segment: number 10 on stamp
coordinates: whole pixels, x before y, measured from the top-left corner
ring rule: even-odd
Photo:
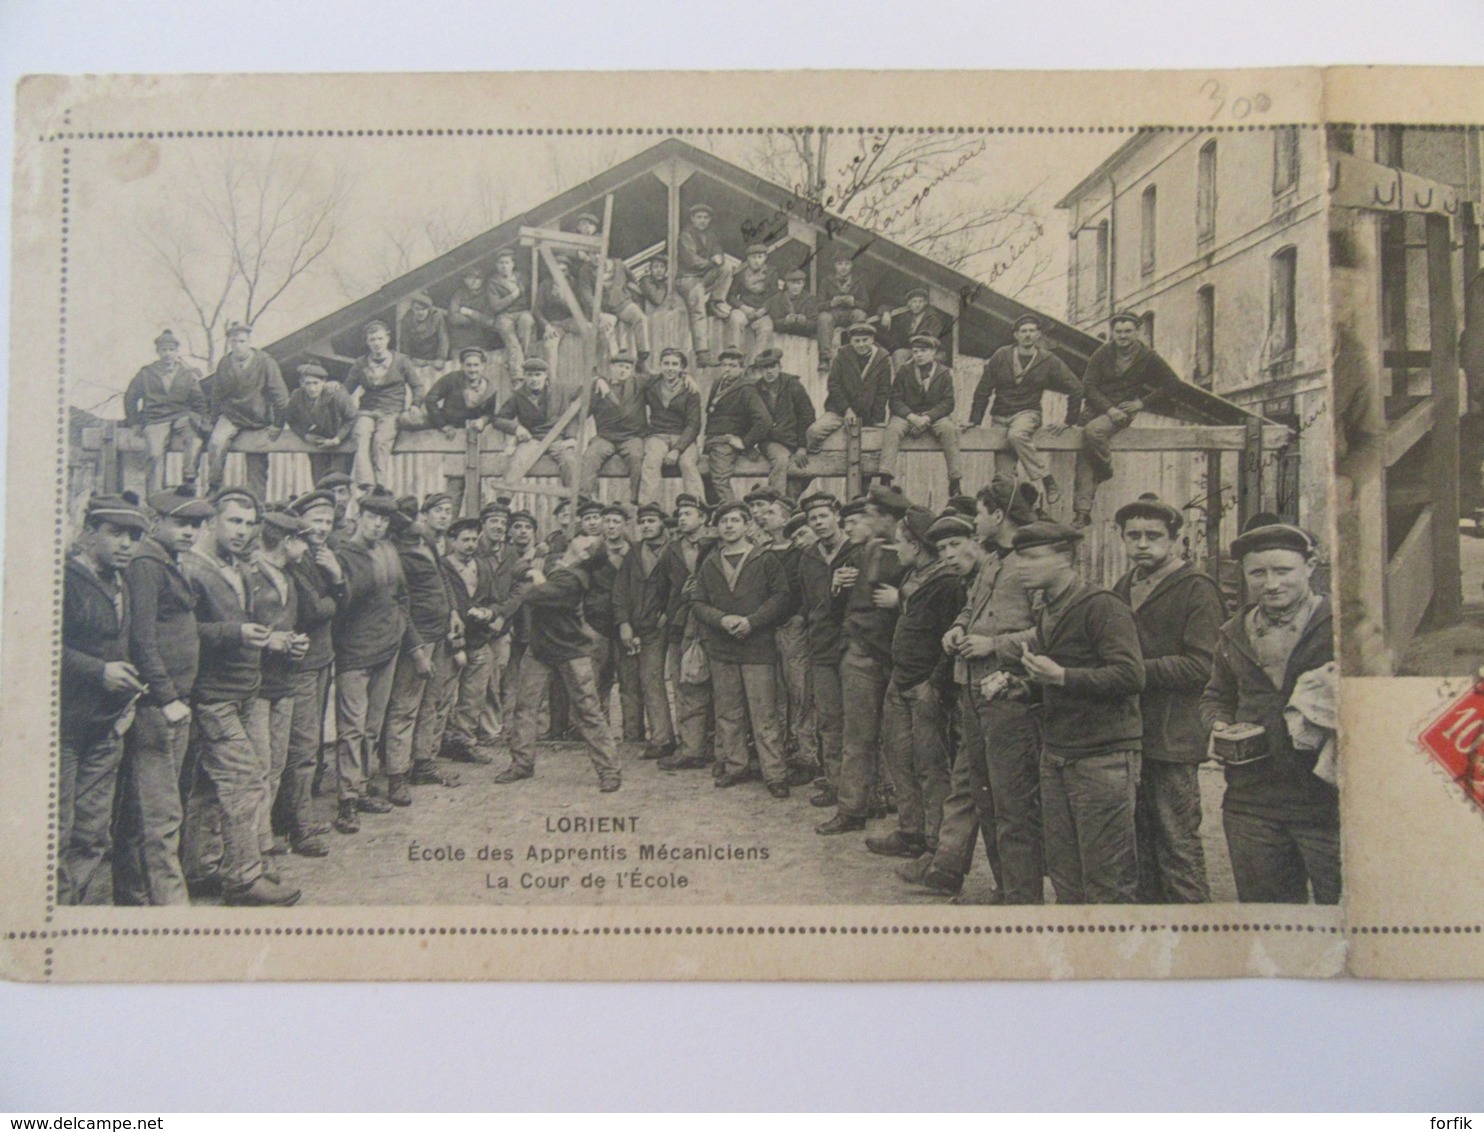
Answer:
[[[1474,804],[1484,809],[1484,726],[1484,679],[1476,683],[1421,734],[1418,742],[1449,774]]]

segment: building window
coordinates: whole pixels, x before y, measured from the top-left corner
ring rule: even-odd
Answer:
[[[1141,270],[1143,274],[1152,274],[1155,268],[1156,249],[1157,189],[1152,184],[1143,191],[1141,202]]]
[[[1105,219],[1096,227],[1096,296],[1098,300],[1105,300],[1109,292],[1109,222]]]
[[[1197,237],[1199,243],[1209,243],[1215,239],[1217,196],[1216,178],[1217,168],[1217,142],[1213,138],[1199,152],[1197,194]]]
[[[1270,309],[1268,343],[1268,358],[1271,366],[1291,359],[1296,347],[1296,248],[1287,247],[1274,254],[1270,262]]]
[[[1300,157],[1299,144],[1299,128],[1295,126],[1281,126],[1273,129],[1274,160],[1273,191],[1275,195],[1282,194],[1297,187],[1299,176]]]
[[[1154,340],[1155,330],[1155,312],[1146,310],[1141,319],[1141,335],[1146,346],[1152,350],[1155,346]]]
[[[1213,384],[1215,353],[1215,286],[1207,285],[1200,288],[1197,293],[1195,356],[1195,383],[1205,388],[1211,388]]]

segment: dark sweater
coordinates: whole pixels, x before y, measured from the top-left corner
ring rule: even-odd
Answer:
[[[430,309],[425,319],[419,323],[410,309],[404,314],[399,324],[399,346],[412,359],[425,362],[439,362],[447,360],[451,354],[446,313],[435,308]]]
[[[332,583],[323,570],[307,555],[289,571],[297,592],[297,611],[296,630],[309,636],[310,642],[306,652],[299,662],[300,670],[317,671],[331,664],[334,659],[332,624],[340,603],[346,595],[343,582]]]
[[[610,392],[605,395],[594,390],[590,405],[597,436],[616,444],[630,439],[644,436],[648,430],[646,410],[646,387],[651,378],[643,374],[635,373],[622,383],[609,383]]]
[[[892,417],[903,418],[913,414],[924,414],[933,422],[952,415],[955,405],[953,374],[948,368],[934,361],[929,365],[925,386],[920,377],[919,367],[915,364],[906,365],[897,373],[889,401]]]
[[[863,425],[878,426],[884,423],[893,380],[893,373],[890,355],[878,346],[873,346],[871,352],[863,358],[850,345],[835,352],[828,374],[825,410],[843,416],[846,411],[853,409]]]
[[[1134,613],[1144,659],[1145,686],[1140,703],[1143,726],[1143,757],[1164,762],[1201,763],[1206,757],[1209,731],[1201,719],[1200,698],[1211,676],[1213,655],[1224,612],[1220,591],[1213,580],[1186,562],[1159,582]],[[1113,592],[1128,603],[1135,572],[1129,570],[1116,584]]]
[[[1070,398],[1081,398],[1083,392],[1081,384],[1059,357],[1047,350],[1038,348],[1034,359],[1017,378],[1014,358],[1016,347],[1010,344],[997,350],[986,363],[973,397],[969,422],[971,426],[981,425],[992,399],[994,416],[1009,417],[1024,411],[1042,412],[1043,393],[1048,389],[1065,394]]]
[[[333,438],[342,444],[349,439],[357,411],[354,401],[342,385],[337,382],[326,382],[320,396],[312,402],[302,388],[296,389],[289,399],[285,414],[285,423],[301,440]]]
[[[407,406],[409,390],[413,402],[420,400],[418,385],[419,377],[407,356],[396,351],[391,351],[385,372],[379,375],[379,380],[373,382],[371,373],[372,361],[369,354],[358,358],[349,369],[345,383],[346,393],[353,393],[359,388],[361,392],[359,411],[363,413],[392,414],[401,412]]]
[[[469,395],[469,383],[461,370],[456,370],[439,378],[430,389],[423,402],[430,426],[437,428],[449,427],[462,428],[474,419],[492,420],[497,407],[497,391],[494,382],[487,378],[481,396],[472,399]]]
[[[589,567],[590,584],[583,605],[584,616],[589,626],[599,635],[606,638],[616,638],[617,632],[613,592],[621,563],[627,559],[629,550],[625,549],[624,555],[616,565],[611,557],[606,557]]]
[[[450,630],[454,598],[437,553],[420,535],[398,541],[397,549],[406,583],[409,611],[409,630],[402,648],[409,650],[446,639]]]
[[[570,405],[572,397],[548,381],[540,393],[535,395],[525,386],[512,394],[493,419],[494,427],[511,435],[515,434],[518,426],[524,426],[533,438],[540,439],[546,436]],[[579,418],[575,413],[562,430],[559,439],[575,437]]]
[[[492,638],[491,626],[494,619],[473,619],[468,615],[471,607],[493,611],[495,606],[495,568],[490,559],[482,555],[477,555],[470,561],[475,569],[475,585],[472,593],[457,569],[451,556],[445,556],[442,565],[448,580],[449,590],[455,609],[463,623],[465,648],[470,650],[484,647]]]
[[[645,386],[645,402],[648,412],[647,434],[677,435],[676,450],[681,451],[696,441],[701,429],[701,400],[698,392],[681,387],[666,403],[664,395],[666,387],[665,379],[657,378]]]
[[[722,378],[712,390],[707,405],[705,434],[708,439],[732,436],[740,437],[745,448],[752,448],[765,439],[773,427],[773,420],[754,383],[745,379],[729,382]]]
[[[649,580],[654,606],[664,611],[667,621],[667,636],[672,643],[681,642],[692,605],[685,595],[686,584],[692,574],[686,560],[687,543],[684,539],[678,537],[671,540]],[[699,541],[697,547],[697,568],[719,544],[715,535],[705,535]]]
[[[200,644],[194,611],[196,598],[175,554],[153,537],[142,540],[123,575],[129,592],[129,657],[150,689],[142,697],[144,703],[159,706],[175,700],[189,701],[199,665]]]
[[[528,652],[547,665],[561,664],[590,654],[594,636],[582,618],[581,607],[592,582],[591,573],[582,566],[554,567],[544,583],[529,585],[523,589],[522,602],[526,612],[529,636]]]
[[[946,561],[938,560],[922,570],[912,570],[902,582],[900,611],[892,638],[892,680],[901,690],[909,690],[929,679],[941,685],[950,682],[952,668],[942,647],[942,638],[952,625],[964,604],[965,592],[963,583]]]
[[[1109,408],[1131,400],[1141,400],[1148,409],[1157,410],[1162,400],[1180,386],[1180,379],[1159,354],[1136,341],[1132,362],[1123,374],[1118,373],[1116,346],[1110,341],[1100,346],[1091,357],[1082,377],[1083,399],[1070,398],[1068,404],[1068,420],[1076,420],[1081,409],[1080,419],[1084,423],[1106,412]]]
[[[1039,686],[1043,703],[1044,747],[1049,754],[1072,760],[1141,749],[1142,728],[1138,697],[1146,682],[1137,629],[1131,608],[1111,592],[1077,580],[1057,604],[1061,612],[1048,631],[1047,609],[1043,607],[1037,617],[1037,639],[1031,650],[1047,656],[1065,668],[1065,684]]]
[[[204,423],[208,410],[206,398],[201,388],[201,374],[199,370],[180,363],[168,370],[163,362],[157,361],[141,368],[130,382],[124,396],[125,423],[131,427],[172,420],[189,415]]]
[[[337,609],[332,629],[336,664],[339,671],[373,668],[396,656],[409,630],[409,601],[407,584],[396,548],[384,541],[371,548],[358,538],[348,538],[336,549],[345,577],[345,599]]]
[[[262,350],[253,349],[245,363],[239,363],[231,352],[223,356],[208,384],[207,395],[210,416],[214,419],[223,416],[242,429],[257,429],[282,426],[288,399],[288,392],[276,361]]]
[[[1339,821],[1338,790],[1312,773],[1319,752],[1294,748],[1282,715],[1300,675],[1333,661],[1333,621],[1330,601],[1326,597],[1311,617],[1290,655],[1281,689],[1275,687],[1260,665],[1246,630],[1247,608],[1221,626],[1211,679],[1200,700],[1201,715],[1208,728],[1216,722],[1255,722],[1264,726],[1270,758],[1224,769],[1227,786],[1223,802],[1224,810],[1275,820],[1334,825]]]
[[[459,350],[472,346],[487,350],[494,341],[494,315],[487,285],[471,292],[461,284],[450,297],[447,315],[449,347],[449,357],[456,358]]]
[[[773,426],[764,439],[782,444],[794,450],[805,448],[806,430],[815,423],[816,413],[812,401],[797,375],[782,373],[775,382],[757,381],[756,387],[773,420]]]
[[[697,571],[697,596],[692,610],[702,627],[702,633],[709,657],[713,662],[739,664],[777,664],[777,655],[773,629],[784,621],[789,595],[778,556],[748,546],[735,587],[728,585],[722,566],[723,548],[719,546],[700,565]],[[753,628],[746,638],[739,640],[721,628],[722,617],[739,615],[749,619]]]
[[[285,584],[286,598],[282,598],[264,566],[260,564],[253,569],[254,614],[257,621],[276,631],[293,631],[298,619],[297,589],[287,569],[282,572]],[[261,655],[261,679],[259,697],[269,700],[278,700],[293,694],[300,664],[286,652],[273,652],[265,649]]]
[[[129,694],[104,692],[103,671],[106,663],[128,660],[127,638],[129,617],[128,596],[121,579],[103,581],[78,559],[70,556],[65,565],[62,634],[63,656],[60,691],[62,735],[80,742],[88,742],[100,737],[127,706]],[[122,593],[122,617],[114,602],[114,594]]]
[[[820,311],[820,304],[818,299],[806,291],[796,297],[789,295],[786,290],[778,292],[769,299],[766,309],[773,321],[776,332],[810,336],[815,334]]]
[[[836,569],[857,564],[863,545],[844,542],[835,558],[827,562],[818,544],[800,555],[798,571],[801,600],[807,619],[807,635],[811,662],[837,665],[845,652],[844,620],[845,594],[837,595],[832,592],[833,575]]]
[[[898,610],[877,608],[872,599],[875,584],[899,585],[904,573],[893,548],[879,541],[862,544],[856,563],[860,571],[857,581],[844,593],[844,625],[847,644],[854,645],[871,657],[889,666],[892,658],[892,641]]]
[[[654,564],[649,571],[645,570],[646,551],[643,542],[634,543],[617,573],[613,587],[613,617],[616,625],[628,624],[636,636],[653,637],[660,632],[660,620],[666,610],[657,597],[656,587],[650,584],[650,577],[659,572],[669,541],[662,543],[654,557]]]
[[[227,567],[212,547],[198,548],[181,556],[181,565],[195,598],[195,613],[200,643],[200,662],[192,699],[206,704],[248,700],[257,695],[260,686],[262,650],[243,644],[241,633],[243,623],[255,621],[254,596],[254,570],[247,562],[236,563],[246,594],[245,603],[224,571]]]

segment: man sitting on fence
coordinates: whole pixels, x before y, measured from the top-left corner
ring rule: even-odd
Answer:
[[[847,332],[848,348],[840,350],[834,357],[829,371],[824,411],[807,431],[807,444],[809,453],[818,453],[826,439],[847,423],[857,422],[861,425],[878,427],[884,424],[893,382],[893,369],[889,354],[875,343],[875,329],[862,321],[851,326]]]
[[[567,411],[572,402],[571,396],[549,382],[549,365],[541,359],[528,359],[523,365],[524,383],[499,410],[493,422],[495,428],[516,438],[507,476],[513,480],[524,476],[538,457],[537,448],[565,416],[566,420],[544,451],[557,463],[563,486],[570,488],[575,484],[579,473],[576,451],[576,431],[580,424],[575,411],[568,416]]]
[[[448,309],[449,341],[451,355],[455,356],[464,349],[471,346],[486,350],[493,346],[494,318],[483,270],[475,265],[464,269],[460,285],[450,298]]]
[[[308,362],[297,367],[299,385],[290,397],[285,414],[286,422],[294,434],[314,449],[308,455],[312,478],[317,481],[334,472],[350,472],[352,459],[350,455],[333,451],[350,439],[357,414],[355,403],[340,383],[329,381],[328,371],[318,363]]]
[[[841,253],[835,257],[833,274],[819,285],[821,304],[829,318],[832,329],[844,326],[849,327],[866,321],[870,314],[870,297],[867,289],[854,274],[854,257],[848,253]]]
[[[912,364],[897,372],[889,401],[891,418],[884,432],[880,463],[880,480],[888,484],[892,483],[897,472],[900,443],[904,437],[932,433],[941,444],[947,468],[949,495],[960,495],[962,474],[958,426],[953,417],[955,397],[952,371],[937,361],[938,339],[928,335],[916,335],[911,340]]]
[[[459,354],[459,369],[440,378],[428,392],[421,405],[410,408],[403,415],[404,427],[426,427],[440,429],[451,439],[460,428],[481,432],[493,419],[497,406],[497,391],[486,369],[487,355],[476,347],[465,347]]]
[[[356,447],[353,475],[359,484],[387,486],[394,441],[405,410],[421,404],[426,389],[420,386],[420,376],[407,356],[390,348],[390,333],[386,324],[378,319],[366,324],[364,333],[368,351],[351,365],[345,384],[348,393],[360,392],[357,417],[352,432]]]
[[[588,495],[596,495],[600,470],[606,461],[616,454],[621,455],[628,475],[630,500],[636,504],[641,497],[641,483],[647,425],[645,401],[646,387],[651,378],[643,373],[636,375],[634,357],[619,353],[610,359],[608,378],[594,374],[591,407],[596,433],[585,449],[579,490]]]
[[[778,292],[777,272],[767,262],[769,247],[762,243],[748,245],[746,252],[746,262],[736,274],[728,298],[731,309],[728,319],[731,340],[740,347],[744,345],[744,334],[751,334],[750,351],[753,357],[771,348],[775,328],[767,309],[770,301]]]
[[[986,363],[973,397],[969,427],[979,427],[988,409],[992,422],[1006,427],[1010,452],[995,452],[996,471],[1011,475],[1017,461],[1023,481],[1043,492],[1046,505],[1053,505],[1060,500],[1060,489],[1033,438],[1043,423],[1043,394],[1048,390],[1065,394],[1069,400],[1083,396],[1082,385],[1058,356],[1040,345],[1041,325],[1037,315],[1020,316],[1012,327],[1016,343],[999,348]]]
[[[676,467],[682,479],[682,491],[699,497],[703,494],[698,445],[701,427],[701,398],[693,380],[686,374],[687,358],[683,352],[672,347],[661,351],[659,376],[645,384],[644,400],[647,411],[647,432],[644,442],[639,499],[655,501],[660,496],[660,480],[666,467]]]
[[[775,332],[794,336],[814,337],[817,343],[818,359],[817,368],[820,373],[827,373],[833,353],[834,318],[827,312],[822,312],[819,300],[806,291],[808,276],[803,269],[795,269],[786,274],[783,290],[775,292],[768,301],[767,313]]]
[[[919,287],[908,290],[904,309],[882,311],[881,324],[883,334],[893,351],[894,362],[899,368],[912,363],[911,339],[919,335],[927,335],[937,340],[936,360],[951,367],[950,338],[952,331],[952,320],[942,312],[930,306],[929,291]]]
[[[651,316],[658,311],[669,306],[672,295],[669,284],[669,260],[662,255],[656,257],[640,268],[630,285],[635,297],[641,301],[646,314]]]
[[[418,291],[409,297],[409,304],[398,325],[398,343],[419,373],[419,386],[427,389],[441,376],[451,355],[451,346],[445,312],[434,307],[431,297],[424,291]]]
[[[494,317],[494,328],[504,344],[506,373],[512,386],[521,379],[524,360],[530,354],[536,323],[531,307],[530,283],[517,269],[515,252],[507,247],[496,254],[494,272],[486,286],[487,305]]]
[[[739,349],[729,347],[721,353],[722,373],[713,387],[707,403],[705,433],[705,448],[711,480],[716,499],[726,501],[736,498],[731,481],[738,455],[757,448],[774,425],[772,419],[754,383],[747,381],[743,368],[743,356]]]
[[[786,492],[797,500],[814,477],[799,472],[808,462],[806,434],[815,421],[816,414],[812,401],[796,375],[781,372],[781,352],[771,347],[758,354],[752,366],[756,378],[755,385],[773,420],[773,425],[760,447],[769,462],[769,484],[778,493]]]
[[[695,359],[697,367],[710,367],[712,363],[708,316],[727,319],[731,312],[726,299],[730,292],[737,261],[726,255],[718,235],[712,228],[713,212],[709,205],[697,202],[688,209],[689,223],[679,235],[677,262],[679,272],[675,285],[676,292],[685,301],[689,314]]]
[[[227,456],[235,437],[246,431],[269,430],[269,440],[276,441],[283,431],[288,392],[276,361],[268,354],[250,346],[251,326],[234,322],[227,329],[228,349],[208,384],[208,413],[214,422],[207,445],[208,482],[213,493],[222,487]],[[245,455],[247,488],[254,498],[261,500],[267,492],[268,456],[267,452],[250,452]]]
[[[138,371],[125,392],[123,404],[126,426],[138,430],[146,442],[148,492],[155,493],[163,490],[165,483],[165,455],[173,439],[182,451],[183,482],[193,485],[196,481],[204,434],[209,428],[207,399],[200,385],[201,371],[180,361],[180,342],[170,330],[166,330],[153,341],[159,358]]]
[[[557,367],[561,340],[565,337],[580,334],[579,312],[585,316],[591,313],[590,305],[580,312],[574,311],[556,277],[550,276],[542,280],[537,290],[534,308],[536,327],[540,331],[542,353],[550,368]],[[574,301],[581,302],[577,297],[576,271],[571,258],[563,253],[554,256],[560,276],[566,284],[566,290],[572,293]]]
[[[599,295],[600,311],[597,317],[599,331],[610,353],[633,350],[637,355],[637,368],[643,373],[650,354],[650,339],[648,318],[630,290],[630,275],[624,261],[612,257],[605,259],[591,255],[583,257],[578,275],[578,295],[586,313],[594,310],[594,294]],[[625,346],[619,343],[619,326],[630,341]],[[600,286],[598,277],[600,270],[602,277]]]

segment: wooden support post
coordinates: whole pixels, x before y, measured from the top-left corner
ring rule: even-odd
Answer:
[[[680,188],[681,180],[677,161],[671,160],[670,176],[667,181],[667,208],[668,280],[667,284],[669,292],[673,294],[677,273],[678,240],[680,229]]]
[[[1453,290],[1451,222],[1447,216],[1430,214],[1426,218],[1427,265],[1431,364],[1431,396],[1435,407],[1434,422],[1430,438],[1430,478],[1434,497],[1433,550],[1434,596],[1432,610],[1435,621],[1452,626],[1461,615],[1461,557],[1458,530],[1459,506],[1459,377],[1457,316]]]
[[[580,332],[585,338],[589,332],[588,319],[569,282],[561,270],[551,249],[545,245],[538,245],[540,257],[545,261],[553,282],[562,298],[567,304],[573,319],[578,325]]]
[[[1206,572],[1214,579],[1219,580],[1219,565],[1221,557],[1221,527],[1224,511],[1222,472],[1222,451],[1209,449],[1206,453],[1206,478],[1207,486],[1205,539],[1206,543]]]
[[[1239,457],[1239,473],[1240,479],[1238,501],[1239,524],[1244,525],[1253,513],[1263,510],[1262,489],[1262,423],[1259,417],[1250,417],[1246,423],[1246,438],[1243,450]]]
[[[121,459],[118,446],[118,424],[110,421],[105,427],[100,457],[102,485],[101,489],[104,494],[117,493],[121,488]]]
[[[846,460],[845,479],[845,495],[847,500],[855,498],[861,494],[863,489],[862,462],[861,426],[858,420],[846,422],[844,426]]]
[[[1469,201],[1462,204],[1460,214],[1460,230],[1461,236],[1463,277],[1465,292],[1465,310],[1469,309],[1467,301],[1470,292],[1477,283],[1480,269],[1480,233],[1478,207],[1475,203]]]
[[[584,464],[587,440],[587,425],[590,415],[593,377],[599,366],[601,329],[600,322],[604,268],[609,254],[614,198],[612,192],[605,196],[593,300],[592,324],[584,328],[584,378],[580,394],[575,459],[580,474],[574,478],[569,494],[572,504],[572,514],[575,519],[581,478],[580,471]],[[606,375],[607,367],[605,361],[601,367]]]
[[[482,507],[481,454],[484,431],[467,428],[465,432],[465,449],[463,469],[464,484],[462,508],[462,514],[466,517],[477,517]]]

